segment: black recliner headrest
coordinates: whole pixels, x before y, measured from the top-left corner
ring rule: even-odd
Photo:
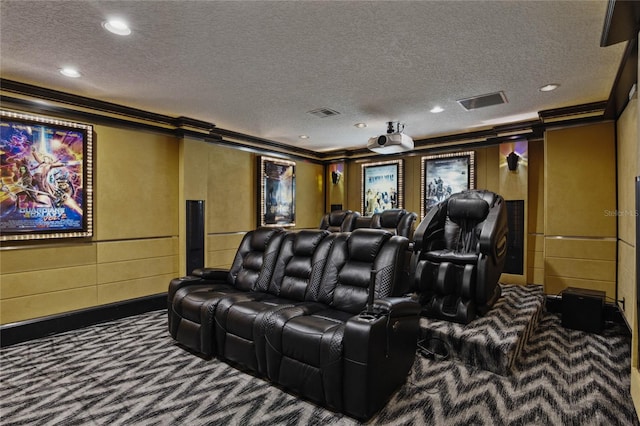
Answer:
[[[264,251],[266,248],[272,236],[279,233],[284,231],[280,228],[273,228],[263,227],[255,230],[251,237],[250,245],[253,250]]]
[[[294,236],[293,249],[294,254],[298,256],[311,256],[318,245],[330,232],[323,230],[301,230]]]
[[[351,234],[348,241],[350,257],[354,260],[365,262],[372,262],[376,257],[382,246],[391,238],[392,234],[387,231],[376,229],[367,229],[363,228],[354,230]]]
[[[340,210],[336,210],[329,213],[329,216],[328,221],[330,226],[340,226],[343,222],[348,214],[353,213],[349,210],[345,210],[345,211]]]
[[[385,210],[380,213],[380,226],[383,228],[396,228],[402,218],[407,212],[403,209],[391,209],[389,210]]]
[[[487,216],[489,212],[489,205],[485,200],[478,198],[450,198],[448,202],[447,213],[450,219],[456,222],[463,220],[471,220],[477,222],[483,221]]]

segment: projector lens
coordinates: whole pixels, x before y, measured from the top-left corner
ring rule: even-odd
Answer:
[[[380,136],[379,136],[377,141],[379,146],[380,144],[381,146],[385,145],[387,141],[387,137],[384,135]]]

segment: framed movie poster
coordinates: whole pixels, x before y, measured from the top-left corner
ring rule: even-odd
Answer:
[[[258,167],[259,185],[259,198],[258,226],[295,226],[295,162],[282,159],[261,156],[259,159]]]
[[[79,237],[88,237],[92,235],[92,144],[93,126],[44,117],[6,111],[0,111],[0,241]]]
[[[381,162],[362,164],[361,177],[362,185],[361,211],[364,216],[371,216],[375,213],[390,209],[403,208],[403,164],[402,160],[394,160]]]
[[[466,190],[475,188],[475,151],[465,151],[467,152],[441,154],[422,157],[421,174],[421,216],[424,217],[432,206],[447,199],[451,195]]]

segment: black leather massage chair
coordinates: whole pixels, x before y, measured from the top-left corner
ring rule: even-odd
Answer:
[[[434,206],[419,225],[414,234],[414,255],[411,269],[414,273],[414,286],[418,293],[424,316],[447,320],[465,324],[470,322],[478,315],[484,315],[501,295],[501,289],[498,282],[504,266],[506,256],[508,227],[505,203],[503,197],[487,190],[470,190],[452,195],[446,200]]]
[[[406,297],[397,297],[403,284],[408,239],[383,230],[361,229],[348,233],[331,233],[326,230],[305,230],[294,232],[270,228],[260,228],[245,234],[229,271],[206,268],[194,271],[193,275],[172,280],[168,291],[169,329],[172,337],[191,350],[206,356],[216,356],[242,368],[249,369],[304,398],[362,420],[367,419],[384,406],[392,394],[406,379],[414,360],[419,327],[420,304]]]

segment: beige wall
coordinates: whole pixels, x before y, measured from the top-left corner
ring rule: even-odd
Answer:
[[[638,348],[639,331],[637,317],[637,273],[634,256],[638,256],[637,249],[635,217],[638,213],[635,209],[634,198],[635,188],[629,186],[629,181],[636,176],[640,176],[640,153],[638,136],[640,124],[640,113],[638,109],[637,91],[635,97],[631,99],[617,123],[618,139],[618,186],[619,196],[618,209],[624,212],[630,208],[633,214],[627,215],[626,213],[619,217],[618,254],[618,276],[619,298],[625,297],[625,308],[623,312],[632,330],[631,355],[631,393],[636,411],[640,418],[640,359]]]
[[[618,280],[618,300],[625,300],[624,307],[620,302],[619,306],[629,324],[635,323],[635,304],[632,302],[636,300],[636,267],[635,263],[636,235],[635,177],[640,174],[639,166],[638,129],[637,119],[638,113],[638,101],[636,96],[629,103],[617,123],[617,154],[618,168],[617,172],[618,186],[618,204],[617,208],[618,232],[617,246],[618,250],[617,266]]]
[[[616,290],[616,217],[608,213],[616,210],[616,186],[615,125],[612,121],[595,124],[550,130],[545,133],[544,160],[545,204],[544,286],[547,294],[557,294],[567,287],[575,287],[605,291],[608,297],[615,298]]]
[[[182,164],[184,169],[180,187],[184,193],[180,207],[182,216],[186,199],[205,200],[206,232],[205,248],[206,252],[205,265],[209,267],[228,267],[232,262],[240,241],[245,233],[257,227],[257,170],[258,154],[225,146],[212,144],[196,140],[185,139],[182,143]],[[320,164],[296,159],[296,229],[317,227],[324,212],[324,166]],[[184,243],[180,243],[182,260],[185,256]],[[181,219],[181,230],[186,225]],[[181,265],[181,271],[185,271],[185,266]]]
[[[527,241],[527,282],[533,284],[544,285],[544,140],[529,141],[528,148],[529,155],[528,164],[528,178]]]
[[[96,125],[94,152],[94,236],[89,241],[72,240],[31,243],[5,243],[0,251],[0,323],[4,324],[167,292],[169,280],[186,272],[185,233],[186,222],[185,211],[186,200],[204,200],[206,220],[206,266],[225,267],[230,266],[243,233],[256,228],[256,186],[257,154],[190,138],[180,139],[159,133]],[[324,212],[324,165],[297,159],[296,164],[296,229],[317,227]]]
[[[0,253],[0,322],[4,324],[64,312],[165,292],[168,280],[178,272],[178,162],[178,141],[174,138],[158,134],[119,129],[103,126],[95,126],[94,165],[94,237],[88,242],[73,240],[30,244],[6,243]]]

